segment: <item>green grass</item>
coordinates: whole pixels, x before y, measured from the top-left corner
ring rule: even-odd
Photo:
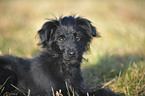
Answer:
[[[123,93],[130,96],[143,96],[145,93],[145,72],[144,68],[145,68],[144,62],[141,61],[137,63],[133,63],[133,65],[130,65],[126,68],[128,69],[125,69],[123,73],[121,71],[119,75],[119,76],[116,77],[114,82],[109,85],[109,87],[117,91],[118,92]]]
[[[107,87],[116,92],[126,96],[145,96],[145,35],[145,12],[142,11],[145,9],[145,0],[136,1],[138,0],[108,0],[110,1],[104,0],[68,0],[63,0],[59,1],[55,0],[43,1],[14,1],[0,0],[0,22],[1,20],[0,27],[0,53],[7,54],[11,54],[24,57],[32,57],[36,55],[40,49],[37,45],[38,41],[39,41],[38,36],[36,36],[37,31],[41,28],[42,24],[46,21],[46,18],[53,18],[54,16],[58,17],[62,15],[69,15],[75,13],[77,16],[80,15],[89,19],[90,19],[97,28],[98,32],[101,34],[102,38],[94,38],[92,44],[91,42],[90,50],[84,54],[85,59],[82,64],[83,75],[85,79],[85,81],[88,86],[99,87]]]

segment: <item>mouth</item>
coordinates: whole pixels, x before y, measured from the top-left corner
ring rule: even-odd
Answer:
[[[61,55],[63,60],[63,62],[68,63],[73,63],[71,64],[76,63],[80,63],[82,60],[82,55],[78,55],[80,54],[78,53],[74,55],[71,55],[67,53],[65,53]]]
[[[75,58],[65,58],[63,61],[66,63],[74,64],[79,63],[81,62],[81,58],[77,57],[73,57]]]

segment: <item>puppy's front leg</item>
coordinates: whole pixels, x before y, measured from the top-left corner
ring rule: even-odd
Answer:
[[[89,94],[89,96],[118,96],[118,95],[114,93],[114,92],[109,89],[105,88],[99,88],[101,89],[92,90],[88,92]]]

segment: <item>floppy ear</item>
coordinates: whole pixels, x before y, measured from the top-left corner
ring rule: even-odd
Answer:
[[[82,27],[88,31],[88,34],[94,37],[101,37],[98,32],[97,32],[95,27],[90,23],[92,22],[87,19],[81,18],[82,17],[77,17],[76,20],[77,24],[82,26]]]
[[[58,21],[53,20],[51,21],[46,22],[38,32],[39,38],[40,36],[40,43],[39,41],[38,45],[42,45],[43,48],[47,47],[45,46],[49,47],[46,45],[50,45],[51,44],[51,40],[50,39],[53,33],[56,29],[58,24]]]

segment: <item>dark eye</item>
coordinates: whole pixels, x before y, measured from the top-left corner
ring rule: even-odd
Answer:
[[[58,41],[62,42],[63,40],[64,42],[65,37],[64,36],[60,36],[58,39]]]
[[[77,41],[79,41],[80,40],[80,36],[76,36]]]
[[[82,38],[76,33],[74,33],[74,35],[77,41],[78,41]]]

